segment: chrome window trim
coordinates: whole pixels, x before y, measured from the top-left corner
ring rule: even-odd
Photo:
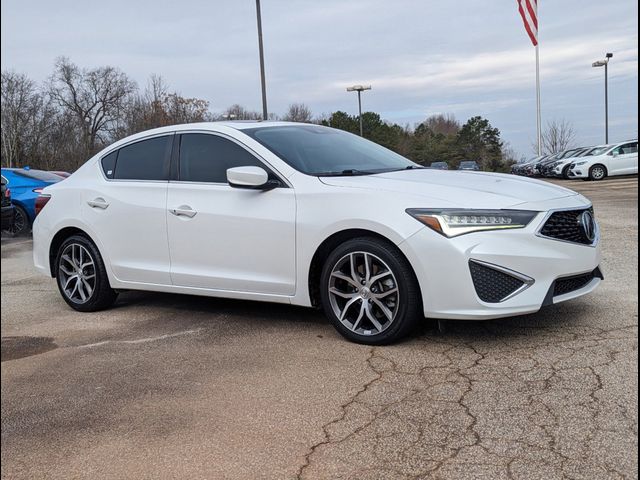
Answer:
[[[161,183],[165,184],[169,182],[169,179],[165,180],[154,180],[132,179],[109,179],[105,174],[102,165],[103,158],[123,148],[139,142],[165,136],[171,136],[176,134],[175,130],[174,132],[166,132],[154,134],[133,140],[110,150],[106,153],[100,156],[97,160],[97,166],[102,175],[103,179],[108,182],[121,182],[156,183]]]
[[[540,238],[566,243],[571,245],[594,248],[599,244],[601,232],[600,231],[600,226],[594,214],[595,230],[595,236],[594,241],[590,244],[579,243],[547,236],[542,234],[541,232],[549,219],[554,213],[559,212],[578,210],[587,210],[593,208],[593,204],[590,204],[584,208],[576,207],[572,207],[549,210],[543,219],[537,230],[535,235]]]
[[[475,263],[500,272],[515,278],[523,282],[522,286],[496,303],[502,303],[518,295],[528,289],[535,283],[535,279],[516,271],[488,262],[472,258],[468,260],[471,263]],[[483,303],[492,304],[492,303],[482,301]],[[474,286],[474,292],[475,290],[475,284]]]

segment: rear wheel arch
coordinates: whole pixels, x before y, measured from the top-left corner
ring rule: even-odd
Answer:
[[[75,235],[83,236],[93,243],[100,252],[100,249],[96,243],[87,232],[77,227],[68,226],[61,229],[55,234],[51,242],[49,250],[49,266],[52,278],[56,278],[56,270],[55,265],[58,252],[65,240]],[[102,252],[100,253],[104,259]]]

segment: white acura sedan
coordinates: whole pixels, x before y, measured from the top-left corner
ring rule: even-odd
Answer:
[[[590,201],[573,191],[539,181],[498,174],[425,169],[403,157],[357,136],[323,126],[278,122],[192,124],[160,128],[123,139],[93,157],[68,179],[45,189],[37,204],[40,211],[34,224],[34,263],[40,271],[56,279],[61,295],[74,310],[89,312],[110,307],[121,290],[144,290],[267,301],[322,308],[338,331],[352,341],[381,345],[401,338],[419,319],[489,319],[536,312],[544,306],[575,298],[593,291],[601,283],[599,233]]]

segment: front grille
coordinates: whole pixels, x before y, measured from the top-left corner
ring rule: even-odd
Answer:
[[[602,278],[603,276],[599,269],[593,270],[593,272],[557,279],[554,286],[554,297],[567,294],[581,289],[585,287],[595,278]]]
[[[546,222],[540,232],[541,235],[555,239],[587,245],[591,245],[593,242],[587,236],[583,228],[580,220],[581,216],[585,211],[585,209],[578,209],[580,210],[559,211],[552,214]],[[593,215],[593,208],[588,209]]]
[[[469,266],[476,293],[481,300],[488,303],[498,303],[502,301],[524,286],[525,282],[520,279],[501,271],[471,260]]]

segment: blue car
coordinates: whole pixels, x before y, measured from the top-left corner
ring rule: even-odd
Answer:
[[[29,232],[36,214],[35,209],[35,200],[38,196],[40,190],[45,187],[63,180],[61,176],[45,171],[26,168],[1,168],[1,174],[6,180],[11,192],[13,204],[15,208],[15,214],[13,226],[9,232],[17,236],[25,234]]]

